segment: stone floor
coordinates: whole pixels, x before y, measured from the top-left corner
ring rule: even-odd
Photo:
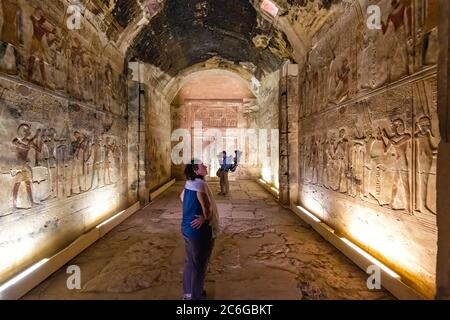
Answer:
[[[231,196],[226,198],[217,196],[221,219],[222,232],[216,242],[206,284],[206,289],[211,299],[294,299],[394,299],[387,291],[369,291],[365,285],[368,276],[291,212],[279,206],[270,195],[253,181],[238,181],[231,184]],[[82,290],[69,291],[66,285],[68,275],[64,267],[28,294],[24,299],[179,299],[184,256],[184,246],[180,231],[181,204],[178,197],[183,185],[177,184],[148,207],[138,212],[81,254],[67,265],[79,265],[82,273]],[[218,183],[211,183],[213,190],[218,191]]]

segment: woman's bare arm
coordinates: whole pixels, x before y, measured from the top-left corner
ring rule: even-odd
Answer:
[[[181,194],[180,195],[180,199],[182,203],[184,199],[184,188]]]
[[[210,205],[209,200],[206,194],[202,192],[197,192],[197,197],[202,207],[204,216],[207,221],[210,215]]]

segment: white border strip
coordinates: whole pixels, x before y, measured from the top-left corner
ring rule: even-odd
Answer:
[[[259,185],[260,185],[270,193],[276,198],[278,199],[279,197],[279,190],[274,187],[267,182],[261,178],[256,180]]]
[[[298,216],[309,225],[325,239],[340,251],[365,272],[366,272],[369,266],[376,265],[381,269],[381,282],[382,286],[397,298],[401,300],[424,300],[426,298],[403,282],[400,275],[396,273],[378,260],[349,240],[336,234],[333,229],[305,208],[301,206],[291,205],[290,209]],[[274,188],[262,179],[257,179],[256,182],[278,199],[279,197],[279,192],[274,192]]]
[[[426,298],[404,283],[399,275],[375,258],[361,248],[356,245],[349,240],[336,234],[334,230],[306,209],[300,206],[291,206],[291,210],[298,216],[307,223],[324,238],[351,260],[365,272],[369,266],[376,265],[381,269],[381,285],[398,299],[403,300],[423,300]]]
[[[78,255],[122,222],[140,209],[140,205],[138,201],[132,206],[101,223],[90,231],[82,235],[68,246],[53,256],[42,260],[18,274],[0,286],[0,300],[16,300],[22,297],[43,281],[62,267],[68,262]]]
[[[172,186],[176,181],[176,179],[173,179],[160,187],[156,190],[151,193],[150,194],[150,201],[153,201],[159,196]]]
[[[42,260],[21,272],[4,283],[0,285],[0,300],[18,300],[51,275],[63,267],[67,263],[120,224],[140,209],[140,203],[136,202],[134,205],[118,213],[104,221],[88,232],[82,235],[65,248],[53,256]],[[177,180],[173,179],[149,195],[152,201],[159,196],[174,184]]]

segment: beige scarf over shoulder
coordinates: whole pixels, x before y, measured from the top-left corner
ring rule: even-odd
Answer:
[[[209,222],[212,229],[213,237],[213,239],[217,237],[220,231],[219,215],[216,201],[210,188],[208,184],[206,182],[205,184],[205,192],[208,198],[210,206],[210,211],[211,215],[209,219]]]

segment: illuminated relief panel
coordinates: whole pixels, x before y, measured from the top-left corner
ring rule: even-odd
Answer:
[[[379,255],[395,266],[418,280],[423,290],[429,291],[434,280],[434,269],[436,249],[436,163],[439,138],[436,104],[436,77],[431,78],[388,90],[375,96],[347,106],[335,108],[317,116],[303,118],[300,122],[301,137],[299,150],[300,186],[300,199],[305,206],[337,229],[345,233],[372,252]]]
[[[65,93],[80,101],[95,104],[96,108],[119,115],[124,115],[126,95],[123,76],[121,75],[123,60],[114,50],[104,50],[101,46],[100,36],[94,26],[89,23],[84,24],[83,32],[67,32],[67,28],[60,18],[66,15],[65,6],[59,6],[57,1],[48,2],[42,7],[42,1],[32,0],[25,1],[9,0],[1,0],[0,5],[0,72],[11,75],[53,91]],[[97,52],[102,52],[101,56]]]
[[[312,49],[308,56],[310,69],[306,70],[300,88],[300,127],[299,144],[300,200],[312,211],[399,271],[409,279],[414,287],[429,296],[433,296],[436,250],[436,162],[439,137],[436,105],[436,78],[432,76],[407,82],[406,77],[420,78],[417,72],[428,68],[430,75],[437,61],[437,0],[422,0],[417,2],[385,1],[340,2],[342,15],[327,28],[319,29],[315,35]],[[369,4],[377,4],[384,13],[380,29],[367,29],[358,12],[365,12]],[[379,90],[374,96],[367,98],[374,90]],[[393,89],[385,90],[387,84],[392,84]],[[308,23],[303,19],[295,23]]]
[[[222,138],[222,145],[220,142],[216,148],[220,148],[220,144],[226,151],[229,144],[237,142],[238,138],[230,130],[239,128],[239,107],[242,103],[232,103],[224,101],[211,101],[209,106],[202,106],[203,103],[197,103],[201,105],[192,105],[193,120],[196,122],[201,122],[205,132],[202,135],[202,147],[204,151],[204,157],[205,161],[209,166],[208,170],[210,175],[214,177],[219,167],[219,158],[220,150],[214,150],[213,143],[216,138],[217,131],[219,131]],[[234,145],[231,149],[237,149]]]
[[[0,281],[16,268],[20,268],[41,255],[55,252],[61,245],[70,241],[98,223],[126,203],[124,196],[126,177],[122,172],[126,167],[123,141],[126,141],[126,120],[66,100],[8,80],[0,80],[2,96],[0,102],[0,146],[2,153],[0,160],[0,237],[0,271]]]

